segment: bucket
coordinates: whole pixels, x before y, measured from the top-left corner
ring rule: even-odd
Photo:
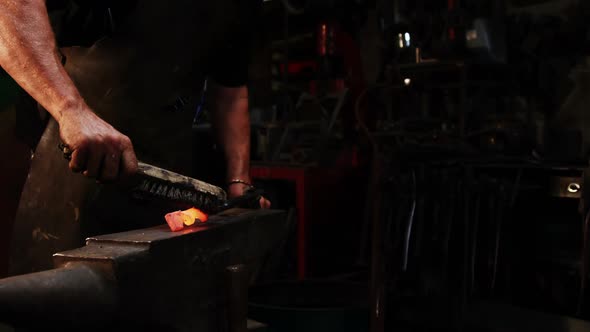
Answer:
[[[284,282],[259,285],[250,289],[249,304],[249,318],[267,324],[269,332],[325,332],[329,331],[350,332],[363,332],[368,331],[368,314],[367,288],[365,284],[329,281],[304,281],[302,282]]]

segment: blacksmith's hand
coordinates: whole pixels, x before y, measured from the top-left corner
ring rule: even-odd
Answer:
[[[82,173],[89,178],[93,178],[101,182],[109,182],[121,179],[136,172],[138,167],[138,162],[130,139],[118,131],[86,107],[80,107],[79,109],[63,112],[59,120],[60,134],[62,140],[72,153],[69,166],[72,171]]]
[[[229,185],[228,190],[228,197],[229,199],[238,197],[244,195],[250,188],[251,190],[251,186],[241,183],[234,183]],[[267,199],[265,197],[261,197],[259,201],[260,207],[263,209],[270,209],[271,205],[271,202]]]

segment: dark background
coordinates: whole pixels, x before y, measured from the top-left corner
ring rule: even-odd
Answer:
[[[260,19],[252,23],[254,32],[250,69],[253,175],[256,184],[266,190],[275,207],[290,211],[293,225],[277,279],[336,280],[370,285],[369,307],[379,293],[385,300],[385,327],[411,331],[459,329],[485,323],[489,314],[501,309],[487,307],[488,303],[513,306],[535,311],[515,314],[514,322],[530,317],[525,326],[546,321],[538,312],[585,320],[590,319],[586,287],[588,279],[588,208],[585,196],[590,138],[589,91],[590,2],[582,0],[545,1],[541,0],[469,1],[352,0],[292,1],[271,0],[263,3]],[[5,74],[0,79],[0,274],[5,273],[12,223],[34,144],[22,135],[22,122],[18,124],[15,109],[21,93]],[[222,164],[212,140],[206,113],[195,128],[195,153],[212,156],[189,175],[214,181]],[[547,330],[561,331],[560,321]],[[303,221],[306,226],[304,233],[298,227]]]

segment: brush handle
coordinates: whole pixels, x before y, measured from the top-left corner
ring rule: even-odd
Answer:
[[[132,195],[137,198],[153,198],[157,200],[196,206],[205,209],[215,209],[226,202],[227,198],[227,193],[221,188],[205,182],[139,161],[136,174],[124,179],[118,180],[118,185],[130,191]],[[61,143],[57,146],[66,160],[71,160],[73,150],[66,144]]]
[[[140,161],[138,164],[138,170],[137,175],[146,178],[150,178],[168,183],[173,186],[188,188],[197,192],[217,197],[217,199],[224,201],[227,199],[227,193],[221,188],[206,182],[199,180],[151,165]]]
[[[195,206],[208,212],[212,212],[216,213],[233,208],[259,208],[259,202],[264,193],[261,189],[249,189],[244,195],[231,199],[227,200],[226,192],[222,189],[211,184],[144,163],[140,161],[138,164],[138,170],[136,175],[126,181],[127,187],[131,188],[132,195],[137,198],[154,198],[165,201],[179,202]],[[71,159],[71,151],[68,146],[60,143],[59,148],[67,160]]]
[[[135,197],[149,197],[163,202],[167,201],[173,204],[183,205],[187,207],[195,207],[200,209],[207,213],[211,213],[215,211],[227,201],[227,193],[221,188],[205,182],[179,174],[141,162],[138,162],[138,171],[135,177],[137,179],[142,179],[141,184],[132,190]]]
[[[260,208],[259,202],[263,195],[265,191],[258,189],[249,189],[244,195],[225,201],[225,203],[221,205],[218,212],[233,208]]]

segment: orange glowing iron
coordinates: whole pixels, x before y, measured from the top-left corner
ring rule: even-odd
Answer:
[[[208,219],[208,215],[197,209],[194,207],[184,211],[177,211],[171,212],[165,215],[165,219],[168,225],[172,231],[178,231],[182,230],[186,226],[191,226],[196,223],[205,223]]]

